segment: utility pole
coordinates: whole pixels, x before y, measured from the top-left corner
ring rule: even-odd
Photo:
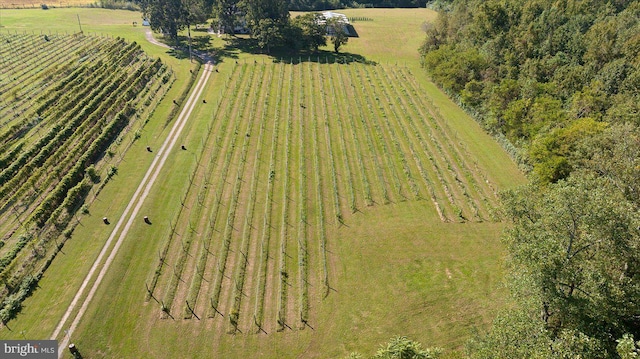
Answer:
[[[83,35],[83,33],[80,21],[79,14],[77,14],[78,23],[81,35],[82,33]]]

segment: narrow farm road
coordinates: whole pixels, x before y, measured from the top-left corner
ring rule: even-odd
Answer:
[[[62,358],[63,354],[69,343],[69,339],[81,320],[118,251],[134,221],[138,219],[138,213],[161,171],[168,157],[175,145],[213,70],[213,63],[208,61],[196,85],[188,98],[184,107],[162,146],[158,149],[155,157],[148,170],[107,240],[72,301],[51,336],[53,340],[60,338],[59,357]],[[65,328],[64,335],[60,339],[62,329]],[[77,308],[82,298],[84,298],[78,311]],[[98,276],[94,278],[95,273],[99,270]],[[112,247],[112,242],[117,238],[116,242]],[[92,286],[87,293],[88,285]],[[103,258],[108,254],[107,260]],[[75,313],[73,319],[69,318]]]
[[[172,48],[168,45],[158,41],[153,37],[153,33],[151,29],[147,28],[145,32],[145,36],[147,40],[148,41],[153,44],[161,47],[168,48]]]

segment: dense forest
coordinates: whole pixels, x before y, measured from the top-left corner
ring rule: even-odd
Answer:
[[[346,8],[361,8],[365,7],[384,8],[406,8],[425,7],[426,4],[426,0],[289,0],[288,5],[289,10],[296,11],[317,11]]]
[[[426,6],[427,0],[286,0],[281,2],[287,10],[294,11],[319,11],[348,8],[413,8]],[[198,13],[203,12],[207,12],[213,7],[224,7],[231,3],[237,4],[239,9],[253,1],[225,0],[160,0],[156,1],[148,0],[103,0],[99,3],[102,7],[109,8],[121,8],[132,9],[136,6],[140,5],[145,6],[150,3],[159,3],[166,7],[168,12],[181,8],[185,10],[189,9]]]
[[[439,2],[440,16],[435,24],[425,25],[426,37],[421,49],[423,65],[432,79],[453,97],[489,131],[497,137],[530,174],[531,184],[502,194],[506,215],[514,221],[504,239],[508,249],[509,283],[515,305],[497,318],[490,332],[480,334],[468,344],[468,355],[473,358],[637,358],[640,334],[640,59],[640,2],[623,0],[475,0],[455,1]]]
[[[425,24],[426,36],[421,51],[422,64],[431,78],[454,98],[490,132],[497,138],[530,175],[529,185],[502,193],[506,216],[513,221],[503,240],[508,250],[509,283],[513,305],[498,316],[489,332],[477,334],[466,347],[469,358],[632,358],[640,353],[640,270],[640,2],[625,0],[440,0],[429,5],[438,8],[440,15],[434,24]],[[287,9],[313,9],[343,6],[323,0],[296,5],[279,0],[262,0],[203,2],[207,11],[185,8],[179,0],[143,1],[145,11],[159,22],[163,17],[178,22],[176,31],[211,13],[223,27],[232,27],[238,10],[245,13],[254,37],[267,52],[273,46],[287,46],[312,51],[322,44],[311,14],[294,22],[289,19]],[[169,15],[169,3],[174,4],[177,16]]]

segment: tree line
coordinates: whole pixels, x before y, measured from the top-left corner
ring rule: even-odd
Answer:
[[[335,9],[352,8],[372,7],[379,8],[408,8],[425,7],[428,0],[349,0],[289,0],[284,3],[287,9],[293,11],[322,11]],[[150,3],[153,1],[145,0],[105,0],[100,2],[101,7],[118,8],[127,8],[138,5],[142,3]],[[193,4],[204,3],[209,5],[220,3],[228,3],[228,0],[194,0]]]
[[[358,1],[334,0],[291,0],[288,4],[289,9],[295,11],[315,11],[348,8],[361,8],[365,7],[376,8],[412,8],[425,7],[428,0],[362,0]]]
[[[290,18],[288,3],[283,0],[141,0],[141,5],[144,15],[149,19],[152,29],[161,32],[171,40],[177,41],[179,32],[196,24],[206,23],[208,19],[213,18],[212,26],[223,33],[233,35],[236,27],[240,26],[249,30],[252,38],[256,40],[258,45],[263,51],[270,53],[273,48],[282,47],[296,51],[317,51],[319,47],[327,44],[327,33],[336,53],[348,40],[348,31],[344,22],[338,18],[325,19],[320,13],[307,13],[294,18]]]
[[[593,0],[455,0],[450,2],[440,1],[441,12],[436,22],[425,26],[426,36],[421,50],[422,62],[432,79],[457,100],[489,131],[508,140],[518,150],[514,154],[530,171],[530,185],[502,193],[506,214],[513,222],[503,240],[508,249],[509,282],[515,305],[497,318],[489,332],[480,334],[467,345],[467,355],[472,358],[631,358],[639,355],[640,321],[640,104],[640,2],[628,0],[597,1]]]

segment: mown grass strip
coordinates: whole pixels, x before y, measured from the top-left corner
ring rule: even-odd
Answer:
[[[259,120],[260,124],[257,145],[254,152],[253,169],[244,219],[244,224],[243,228],[235,273],[235,284],[233,290],[233,301],[229,315],[231,327],[231,332],[234,333],[238,330],[238,322],[240,314],[240,308],[244,291],[244,286],[246,275],[246,270],[249,260],[249,252],[253,222],[258,174],[260,173],[260,158],[263,145],[263,140],[266,110],[269,106],[268,86],[271,82],[272,71],[271,70],[265,84],[265,64],[256,66],[259,68],[258,75],[259,83],[252,87],[255,95],[250,111],[249,117],[253,119],[258,109],[262,109],[262,115]],[[248,149],[250,129],[248,129],[245,139]],[[264,97],[264,102],[257,106],[261,95]]]
[[[293,91],[293,78],[294,70],[291,66],[289,73],[289,89],[287,99],[288,103],[287,107],[288,111],[286,122],[284,157],[284,174],[283,178],[282,207],[279,262],[278,268],[279,272],[278,276],[279,280],[278,284],[277,307],[277,315],[276,319],[277,325],[277,331],[283,331],[286,325],[286,320],[288,276],[286,260],[287,254],[288,227],[290,225],[288,216],[290,199],[289,194],[290,186],[289,181],[291,149],[291,142],[293,122],[293,100],[294,96]]]
[[[281,63],[277,66],[279,71],[277,76],[278,80],[275,98],[276,100],[271,141],[272,145],[270,155],[265,204],[265,210],[263,216],[263,221],[262,234],[260,246],[260,254],[258,274],[258,283],[256,287],[256,303],[254,311],[254,322],[257,332],[264,331],[263,327],[264,323],[264,306],[269,254],[269,243],[271,239],[272,216],[274,189],[274,183],[276,176],[276,162],[277,158],[280,116],[280,111],[282,103],[282,95],[284,72],[284,63]]]
[[[421,198],[418,187],[415,182],[414,177],[406,159],[405,152],[398,138],[396,127],[391,122],[388,115],[381,116],[385,125],[385,131],[388,135],[395,149],[395,155],[402,167],[403,172],[408,183],[412,194],[416,200]],[[398,104],[392,100],[388,90],[389,88],[394,89],[396,88],[392,82],[383,82],[378,74],[378,69],[383,66],[367,66],[366,71],[376,79],[376,89],[385,96],[386,100],[384,110],[391,113],[391,114],[398,124],[401,118],[397,112]]]
[[[224,163],[226,168],[225,173],[229,170],[229,165],[236,149],[236,142],[238,138],[244,137],[243,147],[240,150],[240,157],[236,171],[235,182],[231,195],[222,237],[222,243],[219,251],[212,294],[210,296],[210,301],[211,307],[208,315],[211,317],[221,313],[218,308],[222,288],[222,284],[226,270],[227,260],[231,244],[234,220],[238,202],[238,197],[242,183],[242,173],[245,164],[247,141],[248,137],[240,135],[240,127],[242,118],[241,114],[244,112],[251,85],[254,79],[254,71],[249,71],[248,64],[242,64],[242,72],[249,72],[248,79],[244,82],[244,86],[239,89],[239,95],[234,96],[240,97],[239,103],[236,109],[230,114],[236,118],[236,125],[231,135],[232,141],[226,152]],[[222,191],[219,196],[217,201],[222,201]],[[254,119],[249,119],[249,127]],[[247,132],[250,133],[250,126]]]
[[[317,68],[320,80],[319,90],[322,104],[321,108],[322,112],[320,120],[324,126],[325,139],[332,184],[332,192],[334,212],[334,217],[338,225],[344,224],[344,218],[340,208],[339,191],[335,162],[329,123],[332,122],[329,117],[329,110],[326,99],[327,95],[322,85],[324,82],[322,72]]]
[[[346,144],[344,126],[342,116],[338,115],[334,120],[337,125],[340,150],[344,170],[347,181],[346,188],[348,193],[350,212],[354,214],[357,210],[357,205],[352,171],[349,160],[348,148]],[[339,107],[335,111],[340,114],[347,113],[348,109],[344,103],[346,94],[339,94],[334,83],[340,83],[341,81],[337,79],[334,70],[337,70],[337,66],[325,66],[327,75],[327,82],[329,85],[329,93],[335,95],[336,101]],[[338,87],[343,91],[342,85]]]
[[[389,204],[390,200],[383,171],[383,167],[380,161],[381,155],[377,152],[372,139],[368,122],[364,110],[364,106],[361,100],[365,96],[363,92],[364,88],[362,81],[356,74],[352,66],[348,66],[350,77],[350,79],[358,79],[358,84],[361,86],[356,86],[352,81],[351,86],[354,93],[354,98],[361,125],[365,140],[366,145],[371,155],[370,159],[373,163],[374,170],[377,176],[378,182],[378,187],[381,191],[383,204]]]
[[[375,135],[372,139],[375,147],[382,149],[382,160],[386,163],[385,167],[390,173],[392,181],[395,192],[400,200],[405,200],[406,196],[403,190],[402,185],[393,162],[393,157],[388,147],[385,134],[380,125],[380,119],[387,120],[387,113],[384,107],[384,101],[380,97],[380,90],[373,82],[371,78],[371,68],[375,66],[367,65],[361,65],[359,64],[355,66],[360,80],[364,79],[362,88],[364,100],[369,110],[368,122],[372,131]]]
[[[363,158],[360,141],[356,131],[356,125],[353,113],[356,111],[350,106],[350,102],[347,102],[347,110],[346,112],[349,119],[347,132],[351,133],[351,139],[354,145],[354,151],[356,155],[358,166],[356,173],[361,174],[361,179],[363,186],[364,197],[366,206],[370,206],[373,205],[373,197],[371,192],[371,188]],[[343,65],[338,65],[338,75],[340,79],[341,87],[344,91],[345,98],[349,98],[349,94],[345,90],[348,86],[353,89],[353,84],[349,81],[348,77],[343,75]]]

